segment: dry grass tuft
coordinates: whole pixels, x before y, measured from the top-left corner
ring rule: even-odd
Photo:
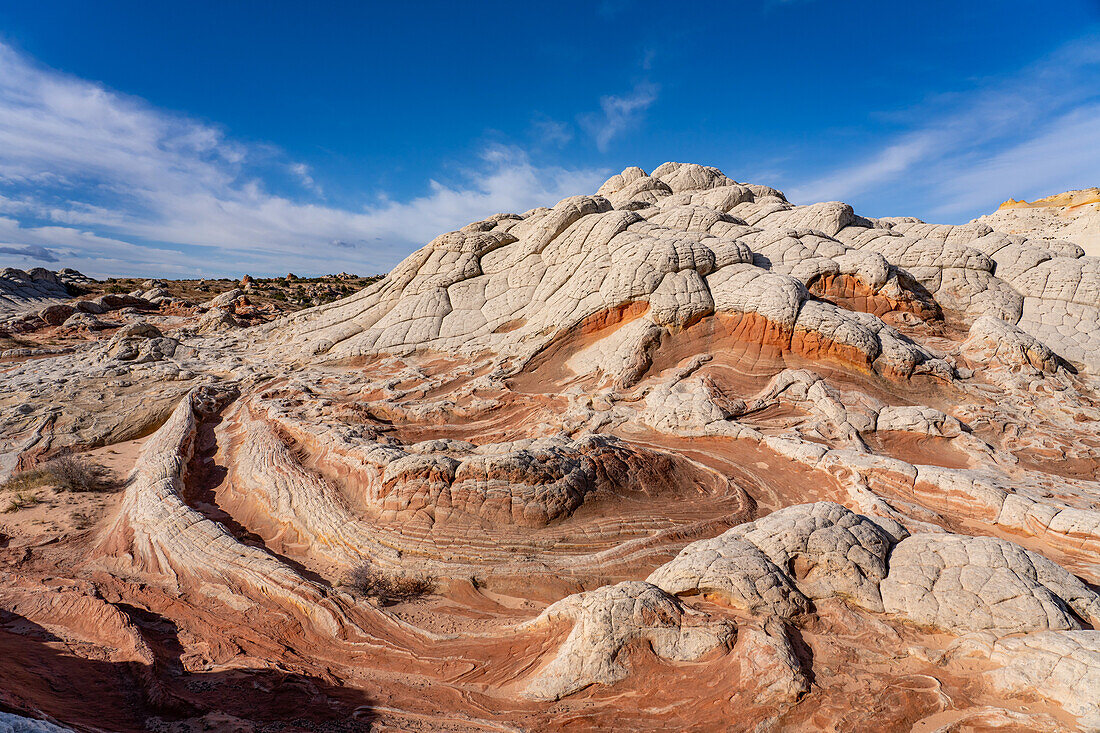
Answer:
[[[19,491],[10,501],[8,505],[3,511],[6,513],[13,513],[22,509],[39,504],[41,501],[37,494],[29,493],[26,491]]]

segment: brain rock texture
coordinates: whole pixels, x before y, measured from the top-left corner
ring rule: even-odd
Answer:
[[[237,318],[243,291],[228,292],[191,321],[118,306],[107,328],[93,310],[67,305],[64,273],[5,271],[1,284],[8,310],[30,304],[46,328],[87,328],[88,341],[63,353],[5,352],[0,400],[0,471],[5,479],[71,452],[111,458],[126,476],[118,492],[95,498],[98,515],[22,503],[0,521],[0,646],[15,663],[0,662],[5,724],[124,730],[269,730],[295,719],[307,730],[460,730],[1097,730],[1100,725],[1100,393],[1100,260],[1030,217],[1024,234],[997,229],[1002,215],[957,226],[862,216],[842,202],[795,204],[769,186],[739,182],[713,167],[668,162],[651,171],[629,167],[592,192],[521,213],[500,213],[436,237],[376,282],[340,300],[250,328]],[[67,524],[48,537],[34,534],[63,513]]]

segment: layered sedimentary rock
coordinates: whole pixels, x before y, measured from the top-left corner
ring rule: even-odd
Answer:
[[[1100,724],[1097,681],[1100,561],[1100,400],[1100,262],[1071,241],[1014,234],[980,222],[959,226],[863,217],[841,201],[794,206],[775,188],[738,182],[711,167],[668,162],[651,172],[629,167],[593,193],[522,213],[499,214],[438,237],[356,295],[248,329],[241,291],[221,295],[198,321],[176,328],[134,323],[68,353],[6,364],[0,428],[4,472],[35,466],[64,448],[132,451],[131,480],[92,527],[35,544],[9,531],[0,552],[14,581],[0,596],[4,642],[35,659],[37,677],[95,699],[112,700],[120,668],[72,680],[70,660],[106,658],[109,645],[126,651],[113,660],[147,696],[95,710],[111,729],[236,726],[253,730],[298,716],[315,726],[377,722],[382,729],[966,729],[1091,730]],[[5,704],[77,725],[88,721],[19,675]],[[57,634],[74,654],[58,659],[45,634]],[[98,632],[78,619],[102,619]]]

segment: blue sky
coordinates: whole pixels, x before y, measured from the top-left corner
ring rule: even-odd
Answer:
[[[1029,198],[1100,184],[1100,1],[903,3],[813,1],[469,3],[83,2],[0,3],[0,266],[72,266],[94,275],[209,276],[383,272],[435,235],[498,211],[521,211],[594,189],[628,164],[650,169],[669,159],[716,165],[734,179],[780,187],[795,203],[843,199],[868,216],[909,215],[956,224],[993,209],[1006,198]]]

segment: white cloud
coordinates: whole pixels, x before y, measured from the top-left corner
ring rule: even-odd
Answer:
[[[323,195],[323,190],[316,182],[312,176],[310,167],[303,163],[298,162],[290,164],[289,169],[294,175],[298,177],[303,186],[319,195]]]
[[[117,272],[150,273],[181,277],[202,273],[195,263],[202,258],[176,250],[140,246],[124,241],[69,227],[49,226],[25,226],[15,219],[8,217],[0,217],[0,264],[25,268],[39,266],[74,267],[88,273],[104,274]]]
[[[152,107],[144,101],[36,65],[0,43],[0,214],[0,265],[41,264],[41,256],[59,255],[64,265],[88,270],[90,274],[221,274],[338,271],[385,272],[403,256],[436,235],[498,211],[521,211],[597,188],[607,172],[535,166],[522,149],[488,147],[480,160],[449,183],[431,181],[426,195],[404,202],[387,201],[353,211],[274,194],[264,186],[259,172],[277,156],[268,146],[247,146],[233,141],[217,127]],[[321,189],[308,165],[293,160],[282,164],[316,199]]]
[[[936,145],[932,135],[918,133],[891,144],[879,152],[869,161],[833,172],[804,186],[793,188],[787,192],[794,201],[816,201],[838,199],[866,190],[874,185],[894,178],[908,170],[917,163]]]
[[[613,139],[639,122],[643,114],[657,99],[659,86],[648,82],[638,83],[629,94],[619,96],[609,95],[600,98],[601,114],[587,115],[581,119],[581,123],[594,139],[599,150],[604,153]]]
[[[1067,44],[1046,58],[1011,75],[1007,80],[990,82],[965,95],[939,99],[906,114],[909,129],[881,142],[863,161],[837,168],[787,191],[793,201],[804,202],[861,197],[890,202],[890,191],[902,192],[910,202],[935,215],[975,215],[1009,198],[1055,193],[1077,186],[1096,185],[1100,169],[1100,147],[1095,142],[1100,123],[1100,90],[1093,81],[1100,76],[1100,37],[1090,36]]]

